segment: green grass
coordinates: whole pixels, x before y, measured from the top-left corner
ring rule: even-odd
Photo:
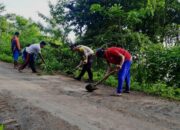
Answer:
[[[0,123],[0,130],[4,130],[3,124],[2,126]]]
[[[144,83],[140,84],[136,82],[132,82],[131,84],[131,88],[132,90],[144,92],[151,95],[154,95],[170,99],[179,100],[180,102],[180,88],[176,88],[168,86],[164,83],[160,83],[159,81],[159,83],[149,84]]]
[[[10,56],[4,53],[0,54],[0,60],[6,62],[11,63],[13,59],[12,60],[12,56]]]
[[[152,95],[161,97],[169,99],[177,100],[180,101],[180,88],[176,88],[168,86],[164,83],[159,83],[161,82],[152,84],[143,83],[141,84],[137,82],[133,81],[131,81],[131,90],[136,91],[144,92],[144,93]],[[112,87],[116,87],[118,83],[117,76],[115,75],[111,76],[103,83],[106,85],[108,85]],[[104,72],[100,71],[101,72],[95,72],[93,73],[94,77],[94,80],[97,81],[98,81],[103,78],[103,76]],[[86,73],[84,77],[86,79],[88,78],[87,73]],[[77,72],[76,70],[76,77],[79,73],[78,70]]]
[[[131,90],[144,92],[145,93],[162,97],[175,100],[179,100],[180,102],[180,88],[176,88],[169,86],[168,86],[164,83],[159,82],[157,83],[152,84],[144,83],[139,83],[134,80],[132,80],[131,85]],[[53,55],[49,57],[48,56],[46,60],[47,64],[46,65],[42,64],[41,67],[41,68],[43,71],[42,75],[43,74],[53,74],[53,73],[58,71],[63,72],[65,73],[67,70],[71,70],[68,66],[72,66],[72,64],[70,64],[69,63],[67,67],[63,62],[58,62],[54,56]],[[9,63],[13,61],[11,52],[10,51],[7,46],[5,47],[0,46],[1,47],[0,50],[1,51],[0,58],[1,61],[9,62]],[[114,76],[110,76],[104,83],[105,84],[114,87],[116,87],[118,83],[117,76],[118,75],[112,75]],[[97,70],[93,70],[94,80],[97,81],[98,81],[103,78],[104,73],[105,72],[101,69]],[[74,73],[74,76],[78,76],[80,72],[81,71],[76,70]],[[86,73],[84,77],[86,79],[88,78],[87,73]],[[20,62],[22,62],[22,60],[20,57]],[[134,77],[131,78],[134,79]],[[39,63],[38,65],[40,65]]]

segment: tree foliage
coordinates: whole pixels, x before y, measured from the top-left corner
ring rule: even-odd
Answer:
[[[5,11],[5,7],[1,2],[0,5],[0,14]]]
[[[51,11],[53,17],[57,22],[56,24],[61,24],[62,26],[63,22],[73,29],[77,36],[77,42],[83,44],[94,47],[94,48],[98,47],[119,46],[125,48],[131,52],[139,60],[135,60],[134,63],[135,71],[138,73],[133,72],[138,82],[145,82],[154,83],[160,81],[165,82],[171,86],[177,79],[179,73],[175,73],[178,68],[177,64],[179,63],[179,51],[178,47],[168,48],[166,47],[173,46],[178,46],[179,42],[179,15],[180,3],[176,0],[140,0],[136,1],[132,0],[77,0],[65,1],[59,0],[57,4],[53,6],[53,8]],[[174,66],[170,69],[166,70],[167,66]],[[179,85],[179,83],[174,83],[175,87]],[[173,58],[175,56],[178,58]]]

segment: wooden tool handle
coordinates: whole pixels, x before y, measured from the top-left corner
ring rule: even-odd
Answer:
[[[96,86],[103,82],[105,80],[111,75],[115,72],[117,71],[115,70],[114,70],[110,72],[105,76],[104,77],[103,79],[95,83],[93,86]]]

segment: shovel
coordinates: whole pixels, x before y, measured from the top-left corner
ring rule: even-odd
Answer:
[[[115,72],[116,72],[116,70],[112,70],[114,71],[109,72],[104,78],[94,84],[89,84],[85,86],[87,87],[85,87],[88,92],[92,92],[97,89],[99,88],[95,87],[100,84],[104,81],[111,75]]]

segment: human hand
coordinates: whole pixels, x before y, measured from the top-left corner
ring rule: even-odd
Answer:
[[[89,61],[85,60],[84,59],[83,64],[87,64],[87,62]]]
[[[80,68],[79,64],[78,66],[75,67],[76,70],[79,70]]]
[[[116,71],[120,70],[122,67],[121,65],[116,65]]]

